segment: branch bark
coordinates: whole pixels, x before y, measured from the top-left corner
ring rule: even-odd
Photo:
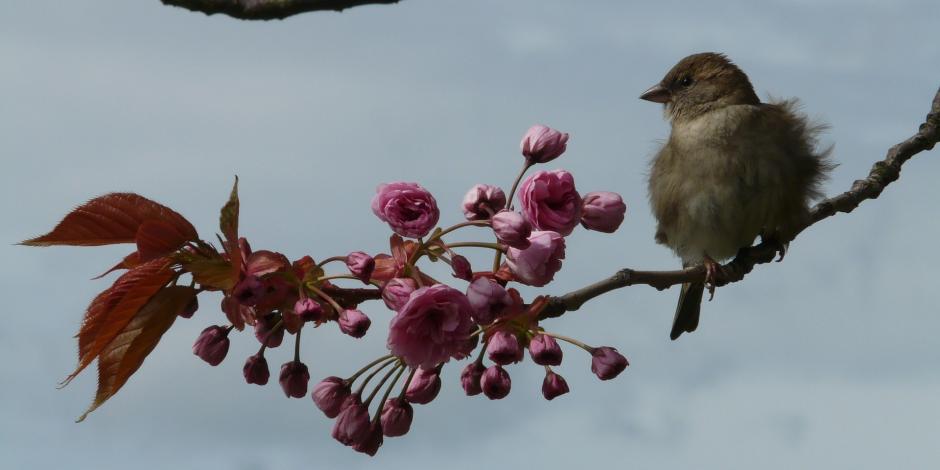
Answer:
[[[163,4],[180,7],[193,11],[205,13],[206,15],[223,14],[242,20],[261,20],[284,19],[291,16],[303,13],[317,11],[342,11],[348,8],[372,4],[392,4],[397,3],[401,0],[161,0]]]
[[[809,220],[797,230],[791,239],[809,227],[840,212],[849,214],[865,200],[876,199],[887,186],[899,178],[902,165],[913,156],[923,151],[931,150],[940,140],[940,89],[932,101],[930,112],[916,134],[889,149],[885,158],[875,163],[866,179],[855,181],[848,191],[820,202],[812,208]],[[640,271],[632,269],[623,269],[608,278],[561,296],[552,297],[540,315],[541,319],[561,316],[566,312],[578,310],[584,303],[609,291],[638,284],[649,285],[661,291],[677,284],[705,280],[705,269],[701,266],[672,271]],[[742,280],[756,265],[770,262],[786,246],[777,240],[763,240],[760,244],[742,249],[731,262],[725,264],[716,279],[716,285],[720,286]]]

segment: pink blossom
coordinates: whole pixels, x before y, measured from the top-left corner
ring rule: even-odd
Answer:
[[[385,283],[382,289],[382,298],[386,306],[391,310],[398,311],[408,300],[413,292],[417,289],[417,285],[413,278],[394,278]]]
[[[510,270],[518,281],[531,286],[541,287],[552,281],[555,273],[561,269],[563,260],[565,256],[565,240],[559,233],[551,231],[536,231],[529,237],[530,247],[523,250],[509,247],[507,255],[507,263]]]
[[[528,238],[531,234],[532,230],[532,226],[524,216],[517,212],[506,210],[502,210],[493,216],[491,223],[493,231],[499,242],[511,247],[522,249],[528,248],[529,244]]]
[[[591,370],[600,380],[608,380],[613,378],[620,374],[629,364],[627,359],[614,348],[605,346],[596,348],[592,352],[592,361]]]
[[[394,232],[405,237],[418,238],[427,235],[437,223],[439,218],[439,211],[435,198],[425,189],[416,183],[395,182],[383,184],[378,187],[376,196],[372,199],[372,209],[375,215],[388,224]]]
[[[290,361],[282,365],[280,371],[279,382],[284,392],[287,397],[300,398],[306,395],[309,380],[310,376],[306,365],[299,361]]]
[[[344,408],[338,415],[332,431],[332,437],[346,446],[353,446],[364,442],[369,435],[370,427],[369,411],[358,399],[354,402]]]
[[[523,155],[532,163],[544,163],[553,160],[565,152],[569,135],[543,125],[534,125],[525,134],[520,144],[520,148]]]
[[[340,413],[343,403],[350,395],[350,386],[346,381],[338,377],[332,376],[324,379],[315,385],[312,394],[312,398],[317,407],[329,418],[334,418]]]
[[[472,316],[473,320],[482,325],[488,324],[495,320],[508,306],[512,305],[513,302],[511,297],[505,288],[496,282],[486,277],[479,277],[469,284],[467,291],[467,297],[473,310]]]
[[[349,253],[345,260],[346,265],[352,275],[365,283],[368,283],[375,268],[375,260],[369,255],[360,251]]]
[[[254,333],[257,340],[269,348],[275,348],[281,345],[284,335],[284,329],[283,324],[277,314],[269,314],[259,319],[254,327]]]
[[[409,431],[413,418],[413,409],[407,400],[396,398],[387,400],[382,410],[381,418],[381,422],[384,435],[388,437],[396,437],[404,435]]]
[[[251,356],[247,359],[243,369],[243,374],[245,379],[248,384],[266,385],[268,381],[270,374],[267,362],[262,353],[259,353]]]
[[[561,364],[563,355],[562,350],[557,342],[553,337],[543,334],[538,334],[531,339],[528,347],[531,357],[535,363],[540,365],[557,366]]]
[[[429,369],[417,368],[414,373],[406,391],[405,397],[409,402],[417,404],[426,404],[431,402],[438,394],[442,385],[438,370],[434,368]]]
[[[544,378],[542,388],[542,393],[545,399],[550,401],[559,396],[567,393],[570,391],[567,383],[563,377],[549,370]]]
[[[569,235],[580,221],[582,201],[575,187],[573,176],[565,170],[555,170],[553,171],[538,171],[524,180],[519,189],[519,199],[521,203],[522,212],[530,223],[538,230],[550,230],[555,231],[565,236]]]
[[[230,342],[228,336],[230,329],[218,325],[214,325],[204,329],[195,342],[193,346],[193,353],[211,365],[216,366],[221,363],[227,354]]]
[[[468,345],[473,344],[468,341],[473,325],[471,317],[472,307],[464,294],[444,284],[437,284],[415,290],[407,302],[391,320],[387,344],[392,354],[399,356],[410,366],[431,369],[453,357],[459,359],[469,354]]]
[[[482,392],[481,383],[481,378],[486,368],[478,361],[473,361],[466,366],[462,371],[460,377],[461,385],[467,396],[474,396],[479,394]]]
[[[357,443],[353,444],[352,448],[356,451],[372,456],[376,454],[378,450],[383,444],[384,440],[382,427],[380,422],[372,421],[369,426],[368,431],[364,439]]]
[[[456,254],[452,256],[451,265],[454,277],[460,279],[467,281],[472,281],[473,273],[469,260],[463,256]]]
[[[463,211],[467,220],[483,220],[488,219],[494,214],[504,208],[506,204],[506,197],[504,193],[499,187],[483,184],[476,184],[465,194],[462,204]]]
[[[481,387],[483,394],[492,400],[502,399],[509,394],[511,387],[511,379],[508,373],[499,365],[494,365],[486,369],[481,378]]]
[[[338,320],[339,325],[342,332],[354,338],[360,338],[364,336],[371,325],[371,319],[362,312],[356,309],[347,309],[340,312]]]
[[[505,365],[516,363],[522,360],[523,356],[523,349],[520,344],[516,335],[504,330],[498,330],[491,335],[487,346],[488,357],[496,364]]]
[[[324,320],[324,311],[321,305],[317,302],[310,298],[303,298],[298,300],[294,305],[293,312],[300,320],[302,322],[312,321],[313,322],[320,322]]]
[[[263,282],[258,276],[252,275],[248,275],[236,284],[232,291],[232,295],[240,304],[248,306],[253,306],[259,303],[265,295],[265,286]]]
[[[582,202],[581,225],[588,229],[606,233],[614,233],[624,220],[626,210],[626,206],[619,194],[612,192],[590,192],[585,195]]]

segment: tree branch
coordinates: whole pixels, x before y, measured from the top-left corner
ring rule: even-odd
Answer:
[[[303,13],[317,11],[339,11],[358,6],[372,4],[392,4],[397,3],[401,0],[161,0],[163,4],[175,6],[210,15],[219,13],[243,20],[261,20],[284,19],[291,16]]]
[[[812,208],[810,217],[803,226],[798,227],[791,239],[810,226],[840,212],[850,213],[865,200],[878,198],[885,187],[899,178],[902,165],[916,154],[933,148],[940,140],[940,89],[932,101],[931,110],[915,135],[889,149],[885,158],[874,164],[867,178],[855,181],[850,190],[831,198],[822,201]],[[705,268],[700,266],[680,270],[668,271],[640,271],[624,268],[608,278],[564,295],[550,298],[549,303],[540,315],[541,319],[562,316],[565,312],[578,310],[585,302],[612,290],[639,284],[648,285],[660,290],[679,284],[705,280]],[[770,239],[753,246],[742,249],[731,262],[725,264],[716,277],[716,285],[720,286],[742,280],[756,265],[770,262],[785,247],[780,241]]]

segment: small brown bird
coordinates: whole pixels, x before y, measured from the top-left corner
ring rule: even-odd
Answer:
[[[820,186],[833,166],[828,159],[831,148],[817,150],[817,136],[826,126],[812,123],[798,109],[797,99],[761,103],[744,72],[721,53],[699,53],[684,58],[670,70],[660,82],[643,93],[641,99],[664,104],[671,131],[668,139],[653,159],[648,185],[652,210],[658,221],[655,241],[668,246],[681,258],[684,267],[704,264],[707,271],[706,283],[683,284],[670,336],[674,340],[684,333],[697,329],[704,288],[714,289],[714,277],[722,267],[718,262],[733,257],[741,248],[751,245],[757,236],[776,237],[784,243],[793,237],[792,229],[808,217],[810,201],[821,196]]]

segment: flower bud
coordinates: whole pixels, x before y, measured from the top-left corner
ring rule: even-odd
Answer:
[[[591,370],[600,380],[608,380],[613,378],[620,374],[629,364],[627,359],[614,348],[605,346],[596,348],[592,352],[592,361]]]
[[[349,384],[344,380],[338,377],[332,376],[324,379],[315,385],[312,394],[312,398],[317,407],[329,418],[334,418],[340,413],[343,403],[350,395],[351,390]]]
[[[623,221],[625,216],[626,206],[619,194],[612,192],[592,192],[585,195],[582,200],[581,225],[588,229],[606,233],[614,233]]]
[[[324,311],[321,304],[310,298],[300,298],[294,305],[293,313],[303,322],[320,322],[324,320]]]
[[[570,391],[567,383],[563,377],[549,370],[544,378],[542,388],[542,393],[545,399],[550,401],[559,396],[567,393]]]
[[[280,371],[279,382],[286,396],[296,398],[301,398],[306,395],[308,384],[310,377],[307,366],[303,363],[299,361],[290,361],[282,365]]]
[[[269,348],[275,348],[281,345],[284,335],[284,328],[278,315],[274,314],[269,314],[257,320],[254,327],[254,333],[257,340],[262,344]]]
[[[251,356],[247,359],[243,369],[244,378],[248,384],[266,385],[268,382],[270,374],[267,362],[262,353]]]
[[[439,218],[439,210],[435,199],[426,189],[415,183],[397,182],[379,185],[377,193],[373,199],[371,205],[374,214],[389,225],[394,232],[404,237],[419,238],[427,235],[437,223]]]
[[[382,445],[384,440],[383,435],[383,431],[381,423],[372,421],[370,424],[366,437],[360,442],[353,445],[353,450],[366,454],[370,456],[374,456]]]
[[[216,366],[222,362],[228,351],[230,343],[228,337],[229,329],[218,325],[214,325],[204,329],[195,342],[193,346],[193,353],[211,365]]]
[[[198,299],[195,295],[188,304],[184,310],[179,313],[179,316],[183,318],[191,318],[198,309],[199,305],[198,303]]]
[[[417,284],[412,278],[394,278],[385,283],[382,289],[382,298],[386,306],[393,311],[397,311],[401,309],[409,299],[412,292],[417,289]]]
[[[557,342],[553,337],[543,334],[538,334],[531,339],[528,348],[533,362],[540,365],[556,366],[561,365],[563,354],[562,350]]]
[[[404,435],[409,431],[413,418],[413,408],[407,401],[399,398],[393,398],[386,401],[382,411],[381,418],[382,429],[385,436],[390,437],[396,437]]]
[[[462,371],[460,377],[461,381],[461,385],[467,396],[474,396],[479,394],[482,392],[481,383],[481,378],[486,368],[479,362],[474,361],[466,366]]]
[[[524,180],[519,187],[519,199],[522,213],[532,225],[534,229],[555,231],[564,236],[569,235],[580,221],[582,204],[582,200],[576,189],[573,176],[565,170],[537,171]]]
[[[506,365],[519,362],[523,357],[523,350],[515,334],[502,330],[498,330],[490,336],[487,348],[488,357],[495,363],[501,365]]]
[[[468,287],[466,295],[473,309],[472,314],[473,320],[479,324],[484,325],[488,324],[495,320],[508,306],[512,305],[512,298],[504,287],[498,283],[486,277],[480,277],[471,282]]]
[[[499,365],[494,365],[486,369],[481,378],[481,387],[483,394],[492,400],[502,399],[508,395],[511,388],[511,380],[509,374]]]
[[[476,184],[465,194],[462,204],[464,215],[467,220],[483,220],[488,219],[494,214],[504,208],[506,204],[506,196],[500,188],[495,186],[482,184]]]
[[[356,309],[346,309],[340,313],[338,321],[341,331],[350,336],[356,338],[360,338],[364,336],[368,330],[371,324],[371,320],[362,312]]]
[[[521,151],[528,161],[532,163],[544,163],[553,160],[565,152],[569,134],[561,132],[543,125],[534,125],[525,134],[520,144]]]
[[[531,243],[529,248],[522,250],[510,247],[507,253],[507,264],[515,279],[524,284],[537,287],[544,286],[553,280],[554,276],[562,267],[562,261],[565,257],[565,240],[559,233],[551,231],[536,231],[528,238]]]
[[[435,369],[428,370],[420,367],[415,370],[404,397],[410,402],[416,404],[425,404],[429,403],[436,398],[441,388],[441,380],[438,371]]]
[[[232,295],[240,304],[248,306],[253,306],[259,303],[264,296],[266,291],[264,283],[259,277],[252,275],[248,275],[236,284],[232,291]]]
[[[451,265],[454,277],[460,279],[467,281],[471,281],[473,276],[472,268],[469,261],[464,257],[460,255],[453,255],[451,261]]]
[[[368,410],[358,399],[340,412],[336,420],[331,434],[333,438],[347,446],[352,446],[362,443],[369,436],[370,426],[370,419]]]
[[[364,283],[368,283],[375,268],[375,260],[369,255],[360,251],[349,253],[345,260],[346,265],[352,275],[359,279]]]
[[[493,231],[499,242],[511,247],[519,249],[524,249],[528,248],[530,243],[528,239],[532,231],[532,227],[528,220],[520,213],[508,210],[503,210],[494,215],[491,222]]]

